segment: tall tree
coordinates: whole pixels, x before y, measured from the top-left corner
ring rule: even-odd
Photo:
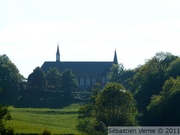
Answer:
[[[6,104],[12,104],[15,97],[15,95],[18,91],[20,89],[20,85],[23,79],[23,76],[20,74],[18,69],[17,68],[6,55],[0,55],[0,87],[2,90],[1,94],[0,92],[1,98],[0,96],[1,100],[1,103],[3,99]]]
[[[118,83],[120,80],[120,76],[123,72],[124,71],[124,67],[123,64],[113,64],[110,70],[110,72],[108,76],[109,83],[110,82],[114,82]]]
[[[98,135],[103,134],[101,135],[107,134],[107,127],[110,126],[125,126],[136,125],[137,123],[136,119],[135,118],[137,114],[137,110],[135,105],[136,103],[134,99],[132,94],[128,91],[126,91],[124,87],[121,85],[117,83],[108,83],[104,88],[103,90],[99,91],[99,89],[97,86],[93,91],[93,93],[90,99],[90,103],[86,104],[85,106],[81,107],[79,111],[78,124],[78,130],[89,135],[93,134]]]
[[[96,110],[95,112],[96,108],[95,110],[96,106],[95,107],[96,102],[96,99],[101,90],[100,88],[100,84],[99,83],[95,83],[97,84],[93,87],[91,91],[92,91],[92,95],[90,97],[89,102],[80,108],[78,112],[79,113],[78,118],[78,123],[77,127],[78,131],[82,132],[80,133],[84,133],[88,135],[94,134],[92,135],[102,135],[106,134],[107,131],[104,123],[102,122],[98,122],[95,118]]]
[[[17,68],[6,55],[2,55],[1,57],[0,55],[0,85],[2,89],[6,91],[10,91],[17,90],[19,85],[22,80],[20,79],[23,79],[23,76],[21,76],[18,69]]]
[[[11,117],[6,106],[4,106],[0,105],[0,134],[5,135],[13,135],[14,134],[14,130],[11,128],[10,127],[8,128],[5,127],[5,123],[3,123],[7,120],[10,120],[11,118]]]
[[[176,59],[170,63],[167,69],[167,73],[168,77],[175,77],[180,76],[180,58],[178,58]]]
[[[39,67],[36,67],[33,72],[34,73],[31,73],[28,77],[28,86],[30,90],[39,91],[46,90],[47,83],[45,78],[45,74],[43,70]]]
[[[101,90],[100,88],[100,84],[98,83],[97,83],[92,87],[91,91],[92,93],[89,99],[89,101],[86,105],[82,106],[79,110],[79,114],[78,118],[81,119],[86,118],[90,118],[93,111],[94,109],[95,111],[95,105],[96,99]]]
[[[144,123],[141,124],[155,126],[155,125],[164,126],[179,126],[180,124],[180,114],[179,116],[180,110],[180,77],[175,78],[177,79],[172,78],[168,79],[165,83],[163,87],[163,90],[157,95],[155,95],[152,97],[150,105],[147,108],[147,113],[145,116]]]
[[[96,99],[96,118],[98,121],[102,121],[106,126],[126,126],[135,125],[137,124],[136,119],[135,120],[137,114],[136,103],[134,99],[132,94],[128,91],[126,91],[124,87],[122,85],[115,83],[108,83],[102,91],[101,91]]]
[[[58,69],[56,68],[50,68],[50,69],[47,73],[46,77],[48,90],[57,90],[55,91],[60,90],[61,86],[61,75]]]
[[[108,76],[109,83],[110,82],[114,82],[122,84],[125,88],[131,91],[132,91],[132,83],[133,77],[136,72],[136,70],[130,70],[130,69],[128,70],[124,69],[124,68],[123,64],[113,64],[113,65]]]
[[[74,74],[73,74],[71,70],[65,70],[62,74],[61,82],[62,82],[61,86],[61,90],[65,91],[64,92],[64,97],[67,98],[72,98],[72,92],[77,90],[78,86],[78,84]]]
[[[176,57],[169,53],[165,53],[159,52],[161,53],[158,53],[151,59],[147,61],[145,65],[141,66],[139,70],[134,77],[133,84],[134,89],[136,89],[135,94],[135,98],[137,102],[139,112],[144,113],[146,110],[147,105],[149,105],[151,98],[152,95],[159,94],[159,93],[162,89],[162,87],[166,79],[165,73],[166,75],[166,69],[172,60],[173,61]]]

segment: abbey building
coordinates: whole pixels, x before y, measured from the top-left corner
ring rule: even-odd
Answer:
[[[118,64],[118,61],[116,51],[116,49],[114,53],[114,57],[113,61],[101,61],[97,62],[83,61],[84,62],[78,61],[74,62],[70,61],[60,61],[60,55],[59,46],[57,46],[56,59],[56,61],[45,61],[42,66],[41,68],[46,72],[51,68],[57,67],[58,68],[60,72],[62,72],[66,69],[69,69],[75,74],[80,87],[80,88],[85,89],[83,88],[88,88],[92,86],[97,82],[101,84],[103,86],[108,82],[108,78],[107,77],[113,64]]]

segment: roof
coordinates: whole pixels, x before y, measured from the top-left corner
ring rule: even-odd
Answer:
[[[47,62],[44,62],[41,68],[46,72],[51,68],[57,67],[61,73],[63,71],[66,69],[71,69],[74,74],[85,73],[91,73],[100,74],[107,73],[110,69],[112,66],[113,62],[62,62],[56,61],[58,62],[45,61]]]

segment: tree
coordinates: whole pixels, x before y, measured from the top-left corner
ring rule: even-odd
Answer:
[[[45,78],[45,74],[43,70],[39,67],[36,67],[33,72],[34,73],[31,73],[28,77],[28,86],[30,90],[37,91],[41,91],[46,90],[47,83]]]
[[[177,79],[172,78],[168,79],[164,84],[163,86],[163,90],[157,95],[155,95],[152,97],[150,105],[147,108],[147,113],[145,117],[147,119],[145,119],[143,124],[146,125],[157,126],[155,125],[164,126],[179,126],[180,124],[180,115],[179,117],[180,109],[180,77],[175,78]]]
[[[101,91],[96,99],[96,117],[97,121],[101,121],[105,124],[106,128],[108,126],[126,126],[135,125],[137,124],[136,120],[137,110],[135,105],[136,103],[134,99],[132,94],[128,91],[126,91],[124,87],[122,85],[115,83],[108,83],[102,91]]]
[[[9,127],[10,128],[6,128],[4,125],[4,123],[6,120],[10,120],[11,118],[11,117],[6,106],[4,106],[0,105],[0,134],[5,135],[13,135],[14,134],[14,130],[13,129]]]
[[[2,55],[1,57],[0,55],[0,86],[4,89],[2,90],[8,91],[12,91],[16,89],[17,90],[22,78],[22,77],[19,72],[17,68],[6,55]]]
[[[125,88],[131,91],[132,91],[132,83],[133,77],[136,71],[137,70],[130,70],[130,69],[128,70],[124,69],[124,68],[123,64],[118,64],[120,65],[116,64],[112,64],[114,65],[112,66],[110,72],[108,76],[108,81],[110,82],[114,82],[122,84]]]
[[[136,90],[134,95],[137,102],[139,112],[144,113],[146,112],[146,108],[149,104],[152,96],[158,94],[162,89],[162,87],[164,83],[167,78],[165,74],[166,74],[166,70],[169,65],[171,61],[173,61],[176,57],[169,53],[165,53],[159,52],[161,53],[158,53],[151,59],[147,61],[145,65],[141,66],[139,70],[135,75],[133,81],[133,86]]]
[[[101,90],[100,88],[100,84],[98,83],[96,83],[94,87],[93,87],[91,91],[92,91],[92,94],[89,99],[89,102],[80,108],[78,112],[79,116],[78,114],[78,122],[77,129],[82,133],[84,133],[88,135],[94,134],[92,135],[104,135],[107,131],[105,126],[103,122],[98,122],[95,118],[94,113],[93,113],[95,109],[95,105],[96,99],[98,95]]]
[[[123,64],[118,64],[120,65],[116,64],[113,64],[113,65],[110,70],[110,72],[108,76],[109,83],[110,82],[114,82],[118,83],[120,80],[120,76],[123,72],[124,71],[124,67]]]
[[[98,83],[97,83],[92,87],[91,91],[92,93],[89,99],[89,102],[85,105],[80,108],[78,112],[79,114],[78,118],[81,119],[86,118],[90,118],[93,111],[94,109],[95,111],[95,105],[96,99],[101,90],[100,88],[100,84]]]
[[[47,73],[46,77],[48,90],[57,90],[55,91],[60,90],[61,86],[61,75],[57,68],[50,68],[50,69]]]
[[[50,132],[47,128],[39,135],[52,135],[51,130]]]
[[[130,69],[128,70],[124,70],[120,76],[119,79],[120,77],[119,81],[120,79],[119,83],[123,85],[124,87],[132,92],[133,92],[132,86],[133,88],[132,84],[133,78],[136,72],[136,70],[132,70]]]
[[[62,77],[61,79],[62,83],[61,86],[61,90],[64,91],[64,97],[67,98],[72,98],[72,92],[77,90],[78,86],[78,84],[74,74],[73,74],[71,70],[66,70],[62,73]]]
[[[4,101],[3,103],[6,104],[13,104],[14,100],[15,100],[15,96],[18,91],[20,88],[21,83],[23,79],[23,77],[19,72],[19,71],[15,65],[11,61],[8,57],[9,56],[4,55],[0,55],[0,89],[2,89],[2,91],[0,95],[1,95],[1,102]],[[12,100],[9,100],[10,99]]]
[[[132,94],[128,91],[126,91],[124,87],[121,85],[117,83],[108,83],[104,88],[104,89],[100,91],[98,87],[94,88],[91,98],[89,103],[80,108],[79,112],[78,121],[78,130],[89,135],[94,134],[98,135],[103,134],[101,135],[107,134],[107,127],[110,126],[121,126],[125,125],[128,126],[133,125],[137,125],[136,117],[137,113],[137,110],[135,106],[135,101]]]
[[[167,73],[168,77],[175,77],[180,76],[180,58],[178,58],[176,59],[170,63],[167,69]]]

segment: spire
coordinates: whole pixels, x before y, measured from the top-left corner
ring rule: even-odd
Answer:
[[[114,54],[114,58],[113,62],[114,64],[118,64],[117,54],[116,53],[116,48]]]
[[[59,44],[58,42],[57,46],[56,59],[56,61],[60,61],[60,55],[59,48]]]

